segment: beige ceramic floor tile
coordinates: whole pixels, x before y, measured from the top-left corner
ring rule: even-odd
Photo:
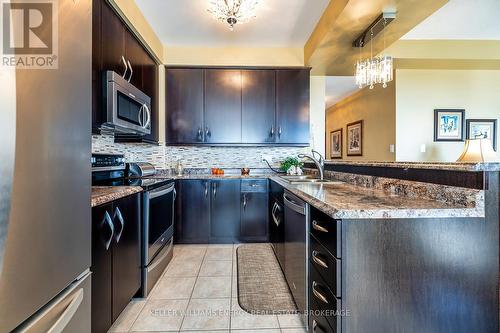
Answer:
[[[233,275],[232,278],[232,288],[231,297],[233,298],[237,298],[238,296],[238,288],[237,279],[237,275]]]
[[[231,327],[231,330],[250,329],[279,329],[279,324],[276,315],[253,315],[248,313],[241,308],[238,303],[237,299],[232,299]]]
[[[209,247],[207,250],[205,257],[205,260],[232,260],[232,248],[227,248],[221,247],[223,248],[213,247]]]
[[[176,258],[171,261],[167,267],[167,270],[163,276],[164,277],[196,277],[201,267],[202,259],[195,259],[186,261],[180,258]]]
[[[204,247],[187,247],[183,249],[173,257],[177,260],[178,259],[189,261],[187,260],[195,260],[197,261],[204,258],[206,252],[206,248]]]
[[[131,327],[146,303],[144,299],[143,301],[131,301],[127,306],[122,312],[108,332],[128,332]]]
[[[264,329],[260,330],[259,329],[255,330],[231,330],[231,333],[281,333],[281,330],[279,329]]]
[[[301,328],[305,327],[304,323],[302,322],[301,317],[300,315],[291,314],[289,315],[278,315],[277,317],[281,328]]]
[[[131,331],[177,331],[180,329],[186,308],[188,304],[188,300],[148,300],[132,327]]]
[[[198,277],[195,286],[193,293],[192,298],[231,298],[231,277]]]
[[[230,318],[229,312],[230,306],[230,299],[192,299],[189,304],[187,312],[182,325],[182,330],[229,330]]]
[[[168,277],[166,276],[159,280],[157,284],[151,293],[150,299],[190,299],[196,281],[196,277]]]
[[[232,263],[231,261],[227,261],[221,260],[222,261],[205,260],[202,265],[199,275],[200,276],[231,276],[232,272]]]
[[[296,328],[294,329],[281,329],[281,332],[284,333],[307,333],[307,330],[304,328]]]

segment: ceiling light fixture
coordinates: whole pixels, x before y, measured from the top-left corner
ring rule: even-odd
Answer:
[[[256,17],[255,13],[258,0],[211,0],[209,4],[208,12],[210,12],[214,17],[217,20],[228,24],[231,31],[233,31],[236,24],[240,24],[245,23]]]
[[[373,57],[373,38],[382,31],[384,31],[384,52],[385,50],[385,27],[396,18],[396,13],[382,13],[353,43],[353,47],[357,47],[360,48],[360,54],[359,59],[356,64],[356,73],[355,71],[356,83],[360,89],[368,85],[370,89],[373,89],[375,84],[381,83],[384,89],[386,88],[388,83],[393,80],[393,60],[391,56],[385,55],[377,57]],[[370,59],[361,59],[361,48],[365,46],[370,41]]]

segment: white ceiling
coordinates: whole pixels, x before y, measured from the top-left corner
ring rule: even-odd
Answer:
[[[325,100],[326,108],[331,106],[352,94],[359,89],[355,83],[355,76],[327,76],[326,79],[326,96]]]
[[[247,23],[235,26],[233,33],[228,29],[227,25],[215,20],[207,11],[209,0],[136,0],[137,4],[163,43],[168,46],[217,47],[227,46],[250,47],[303,47],[330,0],[260,0],[257,9],[256,18]]]
[[[426,19],[405,35],[402,39],[456,39],[463,40],[500,40],[500,0],[450,0],[447,4]]]

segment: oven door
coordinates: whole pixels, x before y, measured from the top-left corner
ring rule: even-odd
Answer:
[[[144,234],[145,266],[150,263],[153,258],[161,249],[173,236],[174,210],[175,190],[173,182],[165,186],[149,191],[145,193],[144,212]]]

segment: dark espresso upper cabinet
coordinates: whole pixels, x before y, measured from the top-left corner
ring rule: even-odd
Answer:
[[[274,143],[277,133],[275,121],[275,70],[241,70],[242,84],[242,142],[259,144],[262,143]]]
[[[151,134],[143,136],[115,134],[115,139],[121,141],[136,141],[158,142],[158,114],[159,110],[158,95],[158,66],[154,58],[150,54],[132,31],[123,21],[107,1],[99,0],[93,0],[92,18],[93,22],[92,61],[92,86],[93,90],[92,105],[92,127],[93,133],[99,133],[102,124],[106,118],[106,97],[104,93],[104,76],[107,71],[113,71],[128,78],[132,84],[151,98],[151,119],[152,125]],[[126,63],[130,63],[131,69],[126,69]]]
[[[204,135],[203,112],[203,69],[178,69],[170,69],[166,71],[166,91],[167,107],[166,136],[166,142],[172,144],[179,144],[188,143],[190,144],[203,142]]]
[[[310,80],[310,69],[304,69],[296,70],[281,69],[276,71],[276,108],[278,123],[277,122],[278,132],[277,142],[285,144],[297,144],[309,142],[309,126]]]
[[[205,142],[212,143],[241,143],[241,70],[217,69],[207,69],[205,72]]]
[[[252,145],[256,146],[277,145],[308,146],[309,140],[309,68],[193,68],[168,67],[166,71],[166,143],[174,145]]]

